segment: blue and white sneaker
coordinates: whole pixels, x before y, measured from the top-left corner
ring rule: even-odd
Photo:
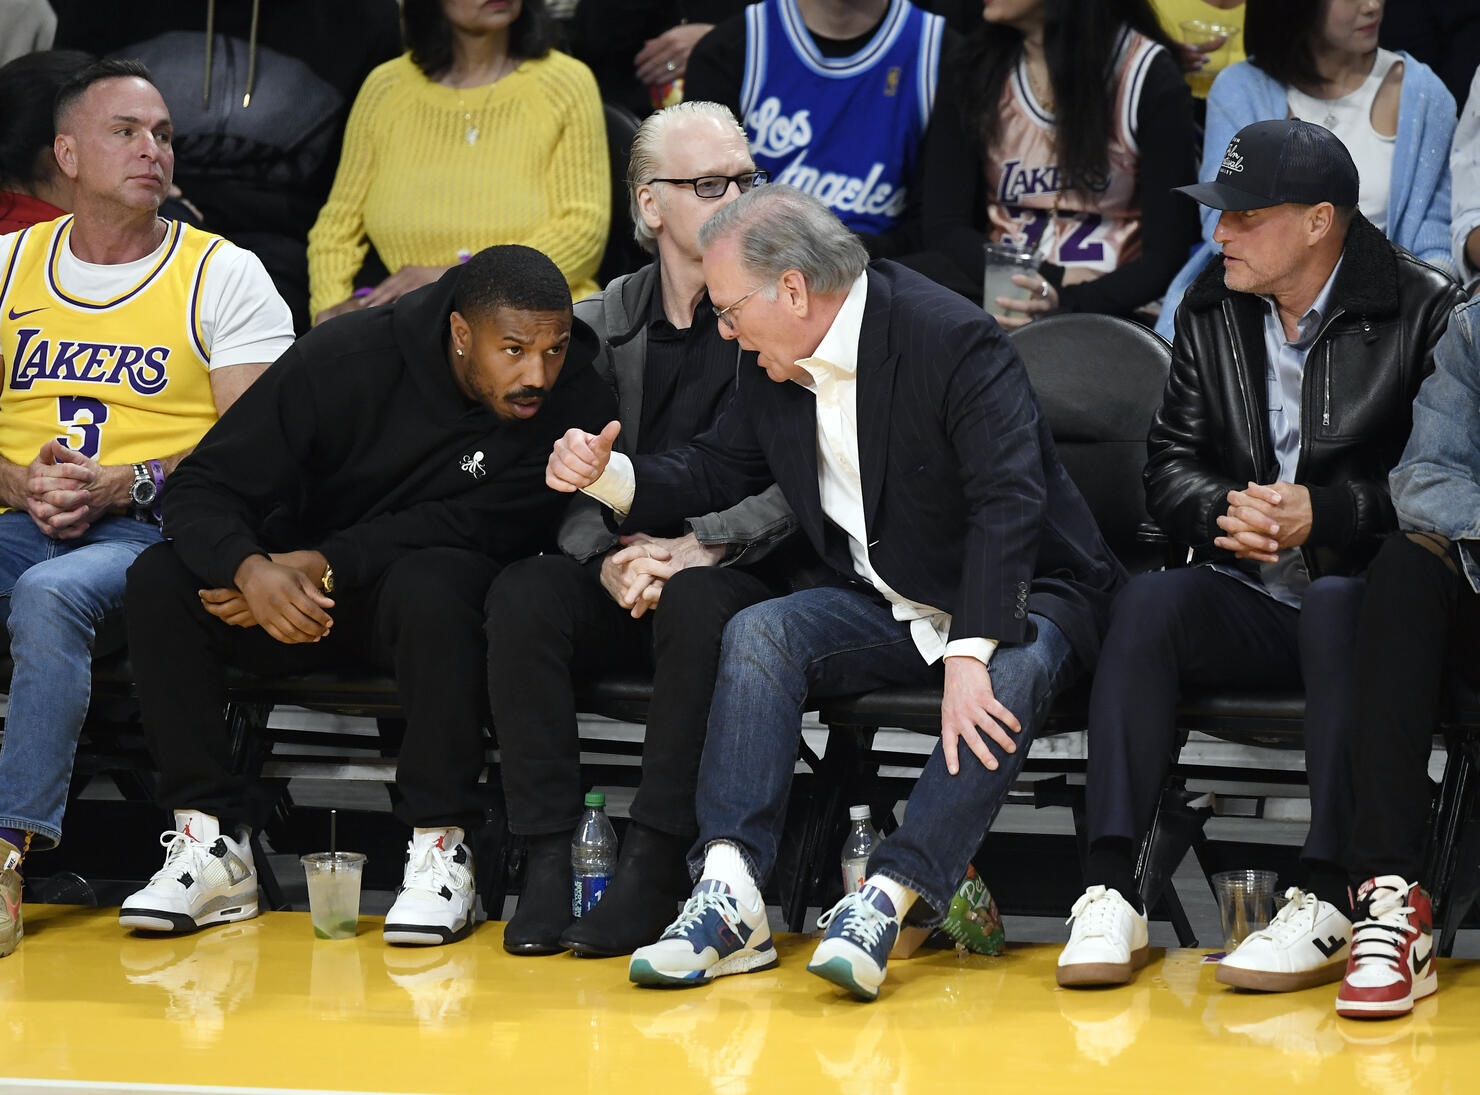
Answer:
[[[828,929],[807,967],[808,971],[849,991],[860,1000],[873,1001],[885,976],[887,959],[898,935],[899,926],[893,904],[887,895],[873,886],[866,886],[861,892],[848,894],[818,920],[818,926]]]
[[[776,964],[777,959],[763,903],[758,896],[752,908],[738,898],[726,883],[712,879],[701,880],[678,916],[655,943],[635,950],[629,963],[629,979],[638,985],[663,986],[687,986],[704,984],[720,976],[768,968]]]

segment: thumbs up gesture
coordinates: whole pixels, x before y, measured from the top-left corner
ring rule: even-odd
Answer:
[[[570,429],[556,442],[547,465],[546,482],[554,490],[570,493],[592,485],[600,476],[606,467],[615,441],[620,431],[620,422],[613,420],[597,435],[576,428]]]

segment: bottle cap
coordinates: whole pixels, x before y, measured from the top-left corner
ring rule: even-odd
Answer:
[[[605,795],[601,792],[588,792],[584,798],[584,805],[589,808],[604,808],[605,800]]]
[[[849,811],[850,819],[855,821],[862,820],[866,821],[871,819],[871,811],[869,805],[851,805]]]

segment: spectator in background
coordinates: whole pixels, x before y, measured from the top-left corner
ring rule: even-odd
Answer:
[[[593,69],[604,100],[621,104],[641,117],[657,107],[668,105],[681,93],[690,51],[717,23],[741,13],[748,0],[588,0],[578,5],[572,27],[572,53]]]
[[[176,126],[177,196],[163,212],[211,230],[258,255],[293,314],[295,329],[301,333],[309,327],[307,237],[332,183],[351,101],[372,68],[400,52],[399,13],[395,0],[158,0],[131,6],[128,19],[119,19],[113,7],[90,0],[58,0],[58,44],[104,56],[136,56],[148,64],[171,107]]]
[[[944,18],[921,11],[906,0],[763,0],[716,27],[691,53],[685,83],[686,99],[715,101],[730,107],[746,128],[757,167],[768,171],[773,182],[792,185],[818,198],[861,238],[874,258],[919,250],[918,229],[911,216],[923,139],[933,109],[942,47],[948,37]]]
[[[405,0],[404,15],[408,53],[377,68],[366,81],[352,109],[335,185],[309,236],[310,306],[317,321],[354,308],[392,302],[408,291],[433,281],[469,254],[493,244],[516,243],[540,250],[556,261],[577,299],[592,294],[610,220],[611,182],[601,104],[592,74],[584,65],[551,48],[554,30],[541,0],[511,0],[486,5],[478,0]],[[390,275],[362,296],[351,292],[369,243],[373,244]]]
[[[923,203],[927,256],[910,264],[976,300],[982,295],[984,240],[1007,242],[1043,258],[1038,276],[1018,275],[1015,282],[1035,290],[1031,299],[987,304],[1009,328],[1055,309],[1129,315],[1160,298],[1198,236],[1194,211],[1165,197],[1170,188],[1194,181],[1192,100],[1178,58],[1146,0],[987,0],[981,24],[952,65],[926,148]]]
[[[1480,60],[1480,0],[1387,0],[1380,31],[1380,44],[1386,49],[1406,52],[1431,67],[1458,101],[1463,100]]]
[[[43,51],[22,56],[0,67],[0,233],[14,232],[39,222],[56,219],[71,209],[71,180],[60,170],[54,151],[53,109],[57,92],[71,75],[93,60],[89,55],[75,51]]]
[[[0,64],[36,51],[51,49],[56,26],[56,15],[46,0],[0,0]]]
[[[1473,294],[1480,285],[1480,69],[1477,68],[1454,136],[1450,159],[1453,186],[1452,193],[1451,241],[1454,260],[1468,291]]]
[[[1406,54],[1390,52],[1377,46],[1384,0],[1248,0],[1244,34],[1250,59],[1220,73],[1209,97],[1201,179],[1215,178],[1227,143],[1240,128],[1255,121],[1291,117],[1316,122],[1335,132],[1349,150],[1361,176],[1361,212],[1394,243],[1452,273],[1449,223],[1451,198],[1448,154],[1455,125],[1455,100],[1430,68]],[[1170,340],[1177,302],[1213,255],[1214,210],[1202,212],[1204,242],[1179,272],[1168,293],[1156,330]]]

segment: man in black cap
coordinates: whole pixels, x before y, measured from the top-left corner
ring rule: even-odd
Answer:
[[[1269,929],[1255,933],[1218,966],[1220,983],[1280,992],[1341,979],[1353,926],[1342,857],[1353,810],[1343,736],[1353,722],[1355,632],[1367,564],[1396,522],[1386,483],[1410,432],[1412,402],[1461,292],[1447,276],[1389,242],[1357,209],[1358,173],[1344,145],[1325,128],[1295,119],[1247,125],[1230,143],[1215,181],[1178,189],[1222,213],[1214,237],[1224,251],[1190,287],[1178,310],[1171,377],[1149,437],[1145,481],[1149,512],[1169,535],[1192,549],[1194,566],[1138,576],[1119,593],[1095,677],[1089,719],[1087,891],[1074,905],[1070,940],[1058,960],[1060,985],[1123,984],[1147,959],[1147,926],[1132,866],[1176,749],[1175,704],[1182,685],[1306,688],[1306,753],[1312,820],[1301,856],[1304,876]]]

